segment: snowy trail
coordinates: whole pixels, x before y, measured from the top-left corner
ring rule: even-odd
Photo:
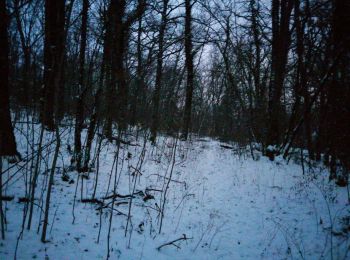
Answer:
[[[301,174],[303,169],[298,165],[287,165],[282,160],[278,165],[263,158],[257,162],[240,158],[229,150],[221,148],[219,142],[211,142],[204,145],[204,149],[198,153],[192,153],[198,157],[191,159],[184,171],[185,181],[192,184],[189,189],[195,194],[195,204],[188,207],[187,226],[197,226],[198,228],[193,231],[192,236],[202,238],[199,249],[195,247],[191,249],[206,251],[206,259],[221,258],[242,259],[273,258],[277,259],[285,257],[298,258],[321,257],[323,253],[325,240],[319,239],[326,235],[321,232],[323,227],[319,227],[319,220],[328,221],[326,203],[319,198],[318,190],[312,189],[308,192],[299,186],[304,184],[304,178]],[[225,253],[215,254],[218,250]],[[345,196],[341,197],[345,203]]]
[[[342,259],[350,242],[342,237],[331,237],[329,230],[331,219],[335,228],[338,222],[338,218],[349,213],[349,208],[346,202],[346,190],[330,186],[326,179],[327,173],[320,170],[315,170],[319,179],[313,179],[311,175],[302,176],[301,166],[293,163],[288,164],[282,160],[271,162],[265,158],[255,161],[245,155],[239,156],[233,150],[221,148],[219,141],[205,139],[191,144],[181,143],[177,155],[173,176],[168,193],[162,234],[158,234],[156,203],[160,203],[159,193],[153,193],[156,199],[145,202],[135,197],[132,208],[132,236],[124,236],[126,217],[121,215],[114,215],[111,240],[111,259],[290,259],[329,259],[332,253],[335,259]],[[76,222],[72,225],[72,202],[76,186],[62,182],[61,176],[57,173],[53,194],[52,208],[50,212],[50,219],[55,223],[49,235],[51,242],[45,244],[39,243],[40,235],[36,234],[40,210],[36,211],[32,230],[24,233],[23,239],[19,240],[18,259],[44,258],[57,259],[105,259],[107,243],[106,239],[109,214],[106,210],[101,217],[102,221],[100,242],[96,244],[100,220],[100,216],[95,205],[81,203],[78,198],[75,211]],[[7,202],[8,229],[7,238],[0,246],[0,259],[12,259],[21,224],[23,205],[16,202],[17,198],[24,195],[23,179],[9,185],[6,192],[16,196],[16,201]],[[137,184],[137,190],[144,190],[148,187],[162,188],[163,180],[157,176],[165,174],[169,164],[164,154],[171,154],[171,140],[167,140],[168,144],[162,152],[149,146],[140,180]],[[114,154],[114,146],[106,146],[101,157],[100,179],[97,194],[100,199],[105,194]],[[124,161],[118,192],[122,194],[130,194],[129,170],[128,166],[137,164],[137,156]],[[191,240],[181,241],[177,244],[181,249],[171,246],[167,246],[158,251],[158,246],[181,237],[184,233]],[[89,198],[93,186],[94,176],[84,183],[84,192],[89,191],[85,196]],[[135,155],[140,152],[140,147],[127,147],[128,151]],[[128,205],[121,205],[116,208],[121,212],[127,212]],[[76,181],[76,173],[70,172],[70,177]],[[329,218],[326,200],[332,213]],[[45,176],[41,175],[40,183],[45,180]],[[70,158],[64,154],[64,158],[67,162]],[[333,250],[329,250],[332,242]],[[143,228],[138,227],[142,222]]]

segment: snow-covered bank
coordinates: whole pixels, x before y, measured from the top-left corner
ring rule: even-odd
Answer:
[[[162,137],[156,148],[147,143],[145,158],[140,174],[135,172],[142,151],[143,139],[132,140],[137,146],[122,145],[119,156],[117,172],[119,181],[116,193],[122,195],[132,194],[136,175],[135,195],[132,199],[130,224],[125,235],[130,198],[116,198],[110,241],[111,259],[290,259],[345,259],[350,244],[349,235],[343,228],[344,217],[350,215],[346,188],[339,188],[328,182],[328,173],[320,167],[315,167],[303,176],[301,166],[281,160],[272,162],[265,158],[255,161],[248,156],[238,154],[235,150],[222,148],[219,141],[208,139],[195,140],[191,143],[178,141],[175,160],[172,156],[175,139]],[[76,193],[77,172],[67,172],[73,183],[62,181],[62,167],[69,165],[70,157],[67,151],[67,143],[72,140],[72,134],[67,131],[63,138],[57,173],[52,193],[48,232],[50,242],[43,244],[37,231],[41,209],[36,206],[31,231],[24,229],[23,237],[18,239],[17,259],[45,258],[56,259],[105,259],[107,254],[107,236],[110,208],[98,209],[101,205],[81,202],[81,180]],[[13,259],[18,237],[21,231],[24,203],[18,203],[18,199],[25,196],[25,176],[20,172],[8,182],[4,188],[6,194],[15,196],[14,200],[6,203],[7,228],[5,241],[1,241],[0,259]],[[99,200],[112,194],[115,168],[111,171],[117,146],[103,142],[96,196]],[[41,197],[45,202],[45,193],[42,189],[49,174],[43,174],[46,162],[52,160],[53,144],[45,158],[37,187],[36,204],[41,205]],[[159,235],[160,209],[163,202],[160,190],[164,190],[172,170],[172,177],[166,197],[162,229]],[[91,198],[96,173],[89,173],[89,179],[83,182],[83,198]],[[24,155],[27,146],[23,136],[17,131],[21,151]],[[4,182],[20,168],[15,167],[3,175]],[[187,238],[157,249],[161,245],[183,237]],[[77,197],[74,210],[75,220],[73,225],[73,207],[75,193]],[[111,183],[108,190],[109,177],[112,172]],[[97,242],[101,222],[100,238]],[[146,194],[153,195],[146,199]],[[47,141],[52,137],[48,134]]]

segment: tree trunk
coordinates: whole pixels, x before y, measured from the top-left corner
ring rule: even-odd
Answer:
[[[84,157],[84,165],[82,171],[87,171],[89,170],[89,166],[90,156],[91,147],[94,137],[97,123],[97,119],[98,107],[99,102],[102,91],[102,87],[100,87],[97,92],[95,96],[94,106],[94,110],[91,116],[87,134],[87,140]]]
[[[76,107],[75,135],[75,140],[75,145],[74,160],[76,164],[77,172],[81,172],[82,149],[81,146],[81,135],[84,119],[84,98],[87,91],[87,87],[85,83],[85,72],[84,68],[85,64],[86,40],[87,36],[87,26],[88,16],[89,0],[84,0],[83,3],[82,13],[81,34],[80,44],[79,65],[79,75],[78,90],[80,91],[77,102]]]
[[[56,145],[55,152],[50,173],[48,187],[46,196],[45,211],[43,223],[43,228],[42,233],[41,240],[44,244],[46,241],[46,234],[48,223],[50,205],[51,193],[52,188],[54,181],[54,174],[56,169],[56,165],[60,147],[60,139],[59,130],[57,126],[56,128]]]
[[[281,99],[283,91],[284,81],[286,70],[287,59],[289,50],[291,33],[289,27],[290,21],[290,17],[294,1],[292,0],[272,0],[272,9],[271,13],[272,19],[272,52],[271,75],[269,90],[269,102],[268,106],[269,118],[269,122],[267,138],[267,145],[276,145],[280,144],[282,131],[281,127],[282,113],[282,106]]]
[[[255,135],[258,142],[264,142],[263,134],[264,124],[266,116],[266,102],[265,91],[266,93],[265,85],[261,78],[261,73],[262,59],[261,55],[262,51],[261,32],[259,21],[260,10],[259,1],[252,0],[250,1],[251,23],[251,32],[253,36],[253,44],[255,51],[255,56],[253,68],[253,78],[255,90],[255,107],[253,115],[254,123],[252,124]]]
[[[166,28],[167,20],[167,9],[169,0],[163,0],[162,18],[159,31],[158,42],[157,66],[155,86],[155,89],[153,95],[153,111],[152,118],[151,133],[151,137],[150,139],[152,143],[155,143],[156,139],[159,121],[159,108],[160,94],[162,82],[163,59],[164,40],[164,36]]]
[[[133,94],[133,101],[131,105],[130,124],[134,126],[139,119],[139,109],[142,104],[141,105],[142,97],[146,94],[142,92],[143,88],[143,70],[142,65],[143,67],[142,54],[142,40],[141,38],[143,29],[142,26],[142,16],[140,16],[138,21],[138,25],[137,44],[137,67],[136,71],[137,77],[136,84],[136,88]]]
[[[57,104],[56,95],[58,92],[62,75],[62,68],[65,38],[65,0],[45,0],[45,28],[44,51],[44,83],[43,92],[41,121],[46,129],[53,132],[55,129],[55,111]]]
[[[15,0],[14,3],[14,13],[16,21],[17,28],[23,53],[23,62],[24,60],[23,69],[23,76],[21,84],[20,82],[21,88],[21,96],[20,100],[23,104],[24,105],[28,105],[30,100],[30,96],[32,95],[29,82],[31,81],[30,74],[31,61],[30,58],[30,47],[26,42],[26,40],[21,20],[21,16],[19,8],[19,0]]]
[[[106,136],[110,138],[112,133],[112,120],[111,111],[117,109],[116,116],[117,116],[118,128],[122,130],[126,128],[128,120],[127,121],[128,103],[128,90],[125,72],[124,63],[125,54],[128,46],[126,42],[130,27],[143,13],[146,6],[145,0],[139,0],[136,9],[127,14],[127,4],[126,0],[114,0],[110,2],[109,11],[110,16],[109,33],[111,57],[111,77],[107,103],[108,114],[107,123],[105,129]],[[115,89],[117,93],[117,97],[115,99],[114,96]]]
[[[115,102],[116,96],[115,91],[116,93],[115,86],[115,74],[113,73],[112,58],[113,60],[112,53],[112,48],[114,33],[115,27],[114,29],[113,23],[114,17],[116,13],[116,1],[111,1],[108,6],[107,11],[105,17],[105,24],[106,30],[104,38],[104,42],[103,63],[102,65],[104,70],[106,85],[106,89],[105,94],[106,104],[105,108],[106,120],[104,127],[104,133],[107,138],[111,140],[112,134],[112,122],[114,117],[115,111],[114,107],[113,102]]]
[[[0,1],[0,17],[2,17],[0,20],[0,74],[1,81],[0,88],[0,141],[0,156],[14,156],[19,155],[17,151],[15,138],[11,121],[10,109],[9,98],[9,60],[8,56],[9,54],[8,31],[8,17],[6,7],[6,1]]]
[[[127,124],[127,114],[128,94],[128,90],[126,81],[124,63],[125,53],[127,45],[126,40],[129,28],[124,25],[123,18],[125,16],[126,8],[126,0],[119,0],[119,4],[117,8],[117,13],[116,13],[114,22],[115,32],[113,44],[114,49],[113,54],[114,54],[112,62],[113,71],[111,72],[115,74],[115,82],[114,86],[117,90],[117,96],[116,103],[117,115],[118,129],[125,129]]]
[[[329,153],[332,159],[331,164],[331,177],[335,177],[343,179],[343,183],[347,183],[348,175],[350,168],[350,139],[349,134],[350,128],[349,124],[350,110],[350,79],[349,75],[350,67],[350,63],[349,59],[350,51],[349,43],[350,39],[350,29],[348,25],[350,21],[349,15],[350,9],[350,5],[347,1],[335,0],[333,2],[332,42],[332,59],[338,59],[332,75],[332,79],[328,87],[328,94],[327,92],[328,104],[327,130],[328,138],[328,145]],[[338,161],[343,167],[343,176],[339,176],[337,169],[339,165]]]
[[[66,51],[63,51],[62,55],[62,59],[60,65],[60,73],[58,87],[59,90],[57,96],[57,100],[59,101],[57,105],[56,114],[55,116],[57,120],[58,121],[62,120],[67,110],[65,103],[67,97],[66,93],[65,82],[65,67],[67,59],[67,55]],[[73,7],[75,0],[71,0],[67,6],[66,7],[66,15],[65,13],[66,18],[64,28],[64,32],[62,32],[64,36],[63,39],[64,41],[63,46],[63,50],[65,50],[68,32],[70,25]]]
[[[185,52],[186,62],[187,74],[186,97],[185,104],[184,119],[183,128],[182,139],[187,140],[191,125],[192,100],[193,95],[194,73],[193,57],[192,46],[192,35],[191,24],[192,18],[191,11],[192,7],[191,0],[185,0],[185,8],[186,12],[185,19]]]

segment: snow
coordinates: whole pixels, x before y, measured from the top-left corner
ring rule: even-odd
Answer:
[[[127,217],[118,213],[128,214],[130,199],[117,198],[113,220],[110,239],[111,259],[296,259],[346,259],[349,246],[349,234],[343,230],[342,219],[350,214],[346,188],[340,188],[329,182],[327,170],[316,164],[303,175],[301,165],[278,158],[273,162],[262,156],[256,161],[238,149],[224,149],[220,142],[209,138],[194,139],[190,142],[178,141],[173,172],[166,198],[162,230],[159,235],[159,213],[157,209],[162,204],[160,191],[148,191],[156,198],[144,201],[142,196],[137,195],[132,199],[130,228],[125,237]],[[67,172],[74,184],[62,181],[62,166],[68,167],[70,160],[66,147],[73,139],[73,131],[65,130],[57,166],[61,168],[56,174],[52,194],[47,238],[50,242],[40,243],[41,227],[38,234],[40,208],[35,206],[31,230],[24,229],[22,238],[18,240],[17,259],[105,259],[107,255],[107,237],[110,209],[105,209],[99,215],[98,204],[81,203],[81,179],[78,187],[74,213],[75,217],[74,225],[72,211],[77,178],[77,172]],[[146,192],[146,188],[164,190],[171,171],[174,138],[162,136],[155,147],[147,142],[145,157],[141,170],[142,175],[137,174],[135,190]],[[16,199],[5,203],[7,221],[6,240],[0,242],[0,259],[13,259],[18,237],[21,231],[24,203],[18,203],[18,198],[25,196],[25,175],[20,171],[4,187],[6,195],[13,195]],[[124,195],[131,194],[133,189],[133,174],[142,151],[143,139],[130,137],[135,146],[121,145],[118,163],[119,182],[116,193]],[[100,160],[99,178],[96,196],[99,200],[112,193],[115,170],[111,171],[117,145],[103,142]],[[50,167],[54,149],[52,144],[44,153],[44,158],[36,192],[37,204],[46,197],[42,188],[48,176],[45,172],[45,163]],[[92,198],[95,175],[92,171],[89,180],[84,179],[83,198]],[[25,156],[26,147],[25,131],[16,131],[20,150]],[[187,239],[157,249],[162,244],[181,238],[184,233]],[[3,183],[18,170],[17,166],[4,174]],[[101,217],[102,224],[99,244],[97,241]],[[45,141],[51,140],[55,136],[47,133]],[[111,183],[108,189],[108,182],[112,171]],[[4,162],[4,170],[9,166]],[[132,155],[129,159],[128,152]]]

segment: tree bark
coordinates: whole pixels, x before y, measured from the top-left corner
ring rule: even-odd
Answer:
[[[55,110],[58,104],[56,99],[59,88],[62,75],[62,68],[65,38],[65,0],[45,0],[45,28],[44,51],[44,81],[42,103],[42,108],[41,121],[46,129],[50,131],[54,131],[56,122],[55,117]]]
[[[46,241],[46,234],[48,223],[50,204],[51,196],[51,192],[54,181],[54,174],[56,169],[56,165],[60,147],[61,142],[58,128],[56,125],[56,146],[53,160],[52,165],[50,172],[48,187],[46,197],[45,207],[45,211],[43,223],[43,228],[42,233],[41,240],[44,244]]]
[[[328,141],[327,146],[332,159],[331,164],[331,177],[343,178],[346,183],[350,169],[350,139],[349,134],[350,128],[349,124],[350,110],[350,78],[349,74],[350,68],[350,63],[349,59],[350,51],[349,43],[350,39],[350,29],[348,25],[350,21],[349,15],[350,9],[349,1],[335,0],[333,2],[332,41],[332,58],[340,57],[333,72],[331,81],[328,87],[327,93],[328,103],[327,128]],[[340,165],[335,162],[339,161],[344,168],[343,169],[344,176],[339,176],[336,168]]]
[[[267,145],[280,145],[282,128],[281,126],[282,112],[283,106],[282,108],[281,97],[283,92],[284,80],[286,72],[286,66],[290,43],[290,38],[291,34],[289,26],[290,24],[290,17],[294,2],[293,0],[272,0],[272,7],[271,11],[272,23],[272,53],[271,74],[269,90],[269,100],[268,107],[269,117],[267,139]]]
[[[0,76],[1,80],[0,89],[0,156],[14,156],[18,155],[15,138],[11,121],[10,109],[9,94],[9,59],[8,57],[9,53],[8,30],[8,18],[6,7],[6,1],[0,1],[0,17],[2,17],[0,20]]]
[[[23,62],[24,60],[23,69],[23,78],[21,84],[20,82],[21,88],[21,97],[20,101],[25,105],[29,104],[31,94],[30,83],[31,80],[30,75],[31,58],[30,51],[30,46],[28,46],[23,29],[19,5],[19,0],[15,0],[14,3],[14,14],[16,21],[17,28],[23,53]]]
[[[94,138],[98,117],[97,116],[98,110],[98,106],[100,99],[100,98],[102,91],[102,87],[100,87],[95,95],[94,108],[93,107],[94,110],[91,116],[87,134],[87,139],[85,151],[84,156],[84,165],[82,171],[88,171],[89,169],[90,154],[91,148],[92,143]]]
[[[75,144],[74,160],[76,164],[77,171],[81,172],[82,167],[81,166],[82,155],[81,140],[81,135],[84,119],[84,98],[87,91],[87,87],[85,83],[85,56],[86,48],[87,28],[88,14],[89,4],[89,0],[84,0],[83,3],[82,13],[81,34],[80,42],[79,65],[79,76],[78,89],[80,92],[78,96],[76,107],[75,132],[74,136]]]
[[[142,40],[141,38],[143,29],[142,26],[142,16],[140,16],[138,20],[137,44],[137,61],[136,78],[137,76],[136,83],[136,88],[133,94],[133,100],[131,105],[130,122],[131,125],[135,125],[139,118],[138,115],[139,110],[140,102],[143,99],[141,98],[144,94],[145,93],[141,93],[141,91],[143,87],[143,77],[142,72],[143,70],[142,65],[143,67],[142,54]]]
[[[161,22],[159,30],[158,43],[157,66],[155,86],[155,89],[153,95],[153,112],[152,116],[151,135],[150,139],[152,143],[155,143],[157,135],[159,120],[159,108],[160,94],[162,82],[163,63],[164,41],[164,36],[166,28],[167,22],[167,9],[169,0],[164,0],[163,3],[162,15]]]
[[[186,95],[183,125],[182,139],[187,140],[191,125],[192,101],[193,96],[194,72],[193,58],[192,43],[192,31],[191,27],[192,19],[192,13],[191,15],[192,7],[191,0],[185,0],[185,8],[186,12],[185,17],[185,54],[186,60],[187,76]]]
[[[111,77],[109,91],[107,101],[108,116],[105,128],[105,132],[108,138],[110,138],[112,133],[112,119],[113,119],[111,111],[117,110],[116,117],[117,115],[118,128],[122,130],[126,128],[128,122],[127,118],[128,106],[128,90],[124,65],[124,61],[127,48],[127,44],[126,42],[130,27],[144,12],[146,5],[145,0],[139,0],[136,9],[127,14],[127,4],[126,0],[111,0],[109,7],[110,20],[109,27],[110,25],[108,38],[109,36],[110,43],[109,47],[111,52]],[[116,98],[114,94],[116,90],[117,96]]]

